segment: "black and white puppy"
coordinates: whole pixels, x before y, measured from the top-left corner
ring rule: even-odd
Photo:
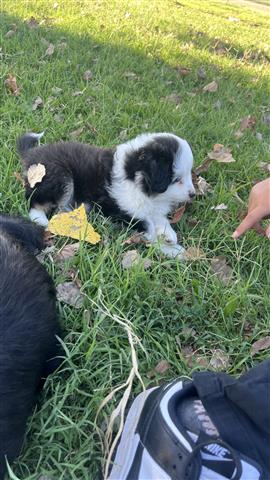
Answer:
[[[167,217],[180,203],[189,201],[195,194],[191,173],[193,162],[192,151],[187,141],[169,133],[143,134],[128,142],[111,149],[99,148],[82,143],[68,142],[39,146],[40,134],[29,133],[18,139],[18,149],[21,155],[26,173],[31,165],[40,163],[45,166],[46,174],[40,183],[31,188],[26,178],[26,196],[30,201],[30,218],[45,227],[48,223],[47,217],[53,209],[68,210],[81,203],[89,206],[94,203],[98,203],[106,216],[115,216],[125,219],[138,221],[143,227],[147,239],[153,243],[161,240],[161,249],[166,255],[182,257],[185,250],[177,242],[177,235],[171,226]]]
[[[19,455],[23,442],[27,421],[37,400],[37,395],[46,376],[58,366],[58,360],[54,358],[59,354],[59,348],[56,337],[60,333],[56,310],[56,296],[53,282],[43,266],[38,261],[32,253],[43,248],[44,238],[44,229],[28,220],[0,214],[0,354],[0,480],[4,478],[6,470],[6,458],[10,464]]]

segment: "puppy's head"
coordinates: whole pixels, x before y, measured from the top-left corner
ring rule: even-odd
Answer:
[[[192,181],[191,173],[193,162],[193,157],[191,149],[188,143],[184,140],[172,134],[164,133],[141,135],[129,143],[131,149],[126,153],[125,168],[127,178],[136,182],[148,196],[154,197],[161,193],[164,197],[168,197],[168,201],[175,203],[189,201],[195,194],[195,190]]]

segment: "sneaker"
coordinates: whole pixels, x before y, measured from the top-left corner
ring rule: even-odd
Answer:
[[[223,442],[196,395],[196,391],[192,383],[179,379],[174,382],[163,386],[150,389],[143,392],[135,398],[128,413],[109,477],[109,480],[251,480],[262,480],[262,470],[259,465],[235,450]]]

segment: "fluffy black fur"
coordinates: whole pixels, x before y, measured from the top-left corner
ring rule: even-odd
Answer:
[[[18,140],[17,146],[22,158],[24,166],[27,170],[32,164],[41,163],[45,166],[46,174],[41,183],[36,184],[32,189],[26,180],[26,197],[29,201],[31,207],[37,204],[46,206],[45,211],[50,214],[54,209],[60,206],[63,196],[68,192],[68,186],[72,183],[75,189],[67,197],[65,201],[65,205],[61,205],[64,210],[84,202],[85,204],[98,203],[106,215],[116,215],[120,213],[114,201],[108,197],[106,186],[111,183],[111,173],[114,151],[113,149],[104,149],[77,142],[65,142],[48,145],[33,147],[33,142],[29,145],[29,137],[27,134]]]
[[[34,188],[31,188],[26,178],[26,198],[30,203],[30,207],[41,205],[46,213],[50,215],[54,209],[59,208],[66,210],[82,203],[89,204],[97,203],[105,215],[112,216],[129,221],[130,217],[120,209],[116,202],[110,195],[109,190],[112,180],[112,168],[115,149],[106,149],[75,142],[64,142],[39,146],[39,142],[28,134],[26,134],[17,140],[17,147],[22,159],[25,170],[34,164],[40,163],[45,166],[46,174],[41,183],[37,183]],[[173,159],[178,147],[177,141],[172,138],[163,138],[157,136],[154,142],[143,148],[134,151],[128,156],[125,166],[126,179],[134,180],[136,173],[142,172],[142,191],[149,196],[164,192],[172,181],[173,175]],[[73,188],[68,195],[68,190],[71,183]],[[65,197],[64,204],[61,200]]]
[[[5,456],[10,463],[19,455],[25,434],[27,420],[36,402],[38,392],[41,387],[45,377],[58,366],[58,360],[54,358],[59,354],[59,347],[56,337],[60,332],[56,310],[56,298],[54,284],[45,269],[31,253],[43,247],[44,239],[44,229],[24,219],[0,215],[0,328],[1,332],[0,341],[0,480],[4,479],[6,468]]]

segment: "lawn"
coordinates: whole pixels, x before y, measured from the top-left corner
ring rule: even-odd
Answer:
[[[1,0],[1,65],[0,210],[6,212],[28,215],[23,188],[15,173],[22,171],[15,147],[16,139],[22,132],[45,130],[45,143],[70,138],[109,147],[143,132],[171,131],[188,140],[193,149],[196,165],[200,164],[217,142],[231,149],[235,162],[227,164],[214,162],[202,175],[211,186],[212,192],[199,196],[186,210],[176,228],[184,246],[200,248],[202,258],[182,263],[162,258],[154,248],[123,244],[132,231],[103,218],[98,212],[91,212],[91,221],[103,238],[97,246],[81,244],[78,254],[63,264],[55,263],[53,254],[45,256],[45,264],[57,285],[76,275],[85,296],[84,307],[79,310],[59,302],[59,314],[63,325],[66,356],[62,369],[48,379],[40,402],[30,422],[22,454],[9,478],[24,480],[62,480],[101,479],[104,460],[102,441],[109,415],[122,397],[122,389],[95,419],[101,401],[116,387],[127,380],[132,366],[131,352],[126,328],[116,320],[130,321],[133,332],[141,341],[135,343],[140,375],[146,387],[182,375],[190,376],[194,370],[219,367],[237,375],[269,356],[269,349],[251,355],[251,344],[270,333],[270,242],[253,231],[235,243],[231,235],[245,209],[249,191],[253,183],[268,176],[259,163],[270,163],[270,102],[269,48],[270,16],[217,1],[201,0],[57,0]],[[121,264],[123,252],[136,248],[143,258],[152,260],[151,267],[145,270],[142,263],[124,271]],[[225,284],[213,271],[212,258],[223,256],[234,275]],[[9,73],[16,76],[20,94],[14,97],[3,85]],[[239,139],[235,135],[241,120],[249,115],[256,118],[256,125],[243,131]],[[203,92],[203,87],[213,81],[217,82],[217,92]],[[135,378],[132,388],[132,398],[142,390],[141,383]],[[161,360],[168,362],[162,374],[152,370]],[[43,108],[32,109],[36,97],[42,97]],[[189,75],[183,76],[177,67],[190,69]],[[57,239],[56,249],[70,242]],[[227,206],[225,210],[211,209],[223,203]],[[93,76],[86,81],[83,74],[89,70]],[[174,101],[165,98],[175,93]]]

